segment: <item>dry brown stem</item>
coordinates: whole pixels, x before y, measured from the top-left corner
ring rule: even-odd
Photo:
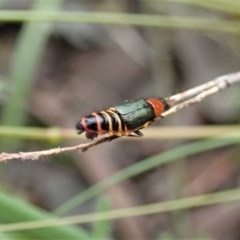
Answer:
[[[168,116],[180,110],[189,106],[200,102],[204,100],[205,98],[218,92],[235,83],[240,82],[240,72],[236,72],[230,74],[221,76],[204,84],[198,86],[181,93],[171,96],[165,99],[169,103],[171,108],[163,113],[162,117]],[[61,147],[46,150],[31,152],[7,153],[0,153],[0,161],[6,161],[15,159],[24,160],[36,160],[42,157],[60,154],[60,153],[64,153],[78,150],[79,152],[83,152],[94,146],[119,138],[115,136],[108,136],[110,137],[105,137],[98,140],[74,146],[61,148]]]
[[[61,153],[65,153],[74,151],[78,150],[81,153],[85,151],[94,146],[98,145],[102,143],[111,141],[112,140],[118,138],[115,136],[108,136],[110,137],[106,137],[96,140],[97,141],[92,141],[88,143],[80,144],[75,146],[67,147],[62,147],[64,148],[59,147],[46,150],[30,152],[9,153],[4,153],[4,152],[0,154],[0,162],[2,161],[6,161],[15,159],[24,160],[36,160],[42,157],[60,154]]]

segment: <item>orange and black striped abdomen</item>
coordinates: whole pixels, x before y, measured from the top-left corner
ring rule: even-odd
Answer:
[[[79,134],[85,131],[86,133],[87,138],[91,139],[99,135],[107,133],[111,135],[122,135],[122,134],[126,129],[125,123],[124,122],[120,114],[113,108],[110,109],[105,111],[97,112],[95,112],[90,115],[83,117],[80,122],[77,123],[76,127],[78,131]]]

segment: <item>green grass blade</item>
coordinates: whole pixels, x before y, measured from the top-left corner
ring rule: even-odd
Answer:
[[[112,225],[110,220],[106,220],[102,221],[95,222],[92,224],[92,228],[91,239],[108,239],[110,238],[111,226]],[[101,195],[98,201],[97,210],[94,212],[98,213],[106,211],[110,211],[111,208],[110,199],[105,195],[102,196]]]
[[[55,217],[49,214],[44,211],[34,207],[30,205],[18,198],[12,196],[8,196],[8,195],[0,191],[0,223],[3,224],[21,222],[36,220],[42,220],[47,219]],[[86,231],[85,231],[80,228],[78,229],[74,227],[55,227],[43,229],[41,230],[35,229],[27,231],[23,231],[15,232],[14,239],[25,239],[23,240],[30,239],[90,239]],[[3,239],[5,238],[0,238]]]
[[[5,240],[17,240],[21,238],[17,238],[19,237],[15,234],[13,234],[9,233],[11,234],[7,233],[0,233],[0,239]]]
[[[1,124],[7,126],[19,126],[24,124],[26,117],[26,111],[29,100],[32,85],[39,63],[40,62],[48,39],[51,33],[52,23],[37,23],[27,22],[23,27],[18,38],[16,47],[12,66],[10,72],[10,78],[13,88],[10,94],[2,111],[2,117]],[[49,10],[57,10],[61,6],[62,0],[54,1],[47,1],[37,0],[33,8],[40,11]],[[1,147],[7,148],[5,146],[11,144],[11,148],[15,148],[19,142],[11,140],[7,141],[7,139],[1,142]]]
[[[179,139],[196,140],[214,137],[226,134],[233,133],[239,133],[240,137],[240,126],[235,124],[236,125],[220,125],[212,126],[214,125],[194,126],[167,126],[151,127],[143,130],[144,136],[144,141],[149,139],[154,140],[174,140]],[[40,141],[49,142],[53,144],[59,144],[59,142],[66,140],[82,140],[86,141],[86,137],[83,135],[77,135],[76,130],[72,129],[67,129],[56,127],[42,128],[44,127],[33,127],[25,126],[27,127],[0,126],[0,138],[18,138],[26,140],[36,141]],[[125,141],[134,141],[137,139],[126,137],[124,137],[120,140]]]
[[[94,197],[109,187],[115,184],[132,177],[152,169],[159,166],[175,161],[180,160],[183,158],[191,156],[197,154],[202,153],[206,151],[218,148],[232,145],[237,144],[240,142],[238,135],[231,134],[232,138],[228,138],[220,137],[202,141],[199,141],[181,146],[176,148],[146,159],[139,163],[134,164],[127,168],[123,170],[118,172],[107,179],[100,182],[89,188],[80,194],[68,201],[53,211],[57,214],[62,214],[67,212],[79,205]]]
[[[4,226],[0,226],[0,231],[4,232],[21,230],[43,228],[47,228],[55,226],[62,226],[71,224],[84,223],[88,223],[92,222],[99,221],[132,217],[155,214],[186,209],[190,209],[207,206],[215,204],[224,203],[228,203],[232,201],[240,201],[240,190],[238,189],[234,189],[215,193],[200,195],[201,196],[189,197],[185,198],[176,200],[172,200],[164,202],[156,203],[140,206],[129,208],[122,209],[118,209],[110,211],[98,213],[86,214],[76,216],[72,216],[59,219],[50,219],[46,221],[36,221],[28,222],[17,224],[8,224]]]
[[[0,11],[0,22],[12,22],[33,21],[42,22],[49,21],[53,22],[82,23],[101,24],[108,25],[124,25],[144,27],[151,27],[167,29],[190,29],[206,31],[210,31],[225,32],[239,34],[240,32],[240,22],[237,20],[230,20],[214,19],[201,17],[179,16],[166,16],[154,14],[138,14],[118,13],[80,12],[60,12],[48,11],[44,12],[40,11]]]

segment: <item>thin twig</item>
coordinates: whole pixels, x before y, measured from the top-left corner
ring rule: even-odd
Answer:
[[[30,152],[9,153],[4,153],[4,152],[0,154],[0,162],[2,161],[6,161],[15,159],[24,160],[36,160],[42,157],[54,155],[57,155],[61,153],[65,153],[74,151],[78,150],[81,153],[87,150],[92,147],[100,144],[106,142],[108,142],[117,138],[119,137],[115,136],[109,136],[111,137],[106,137],[98,139],[98,140],[87,143],[81,144],[75,146],[67,147],[62,147],[64,148],[59,147],[46,150]]]
[[[168,101],[172,101],[176,104],[180,102],[182,102],[190,98],[194,97],[200,93],[209,89],[216,87],[219,89],[218,91],[222,90],[228,86],[240,81],[240,72],[235,72],[237,73],[233,73],[226,75],[225,75],[218,77],[215,79],[203,84],[196,87],[190,89],[186,91],[172,96],[168,98],[170,100]]]
[[[236,72],[228,75],[221,76],[213,80],[206,83],[193,88],[181,93],[172,96],[168,98],[166,98],[166,100],[172,107],[167,111],[161,114],[162,118],[170,115],[176,112],[181,109],[188,107],[191,105],[198,103],[202,101],[207,97],[221,91],[227,87],[235,83],[240,82],[240,72]]]
[[[236,72],[228,75],[221,76],[213,80],[199,86],[193,88],[181,93],[171,96],[165,99],[169,104],[171,106],[169,110],[165,111],[161,116],[164,117],[168,116],[180,110],[189,106],[200,102],[204,100],[205,98],[218,92],[235,83],[240,82],[240,72]],[[6,161],[15,159],[24,160],[36,160],[42,157],[48,156],[55,155],[62,153],[70,152],[78,150],[80,152],[84,152],[90,148],[103,143],[108,142],[117,138],[117,136],[108,136],[95,141],[91,141],[91,142],[69,147],[65,147],[61,148],[61,147],[40,151],[30,152],[8,153],[0,153],[0,161]]]

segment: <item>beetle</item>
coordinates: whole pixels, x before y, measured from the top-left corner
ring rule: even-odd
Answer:
[[[141,137],[144,135],[139,130],[148,126],[154,122],[156,118],[161,117],[162,113],[170,108],[170,106],[165,99],[161,98],[149,98],[132,101],[126,101],[123,103],[110,108],[99,112],[94,112],[91,114],[83,117],[77,122],[76,127],[78,134],[85,133],[87,139],[95,139],[98,135],[107,134],[111,136],[117,137],[124,136]]]

